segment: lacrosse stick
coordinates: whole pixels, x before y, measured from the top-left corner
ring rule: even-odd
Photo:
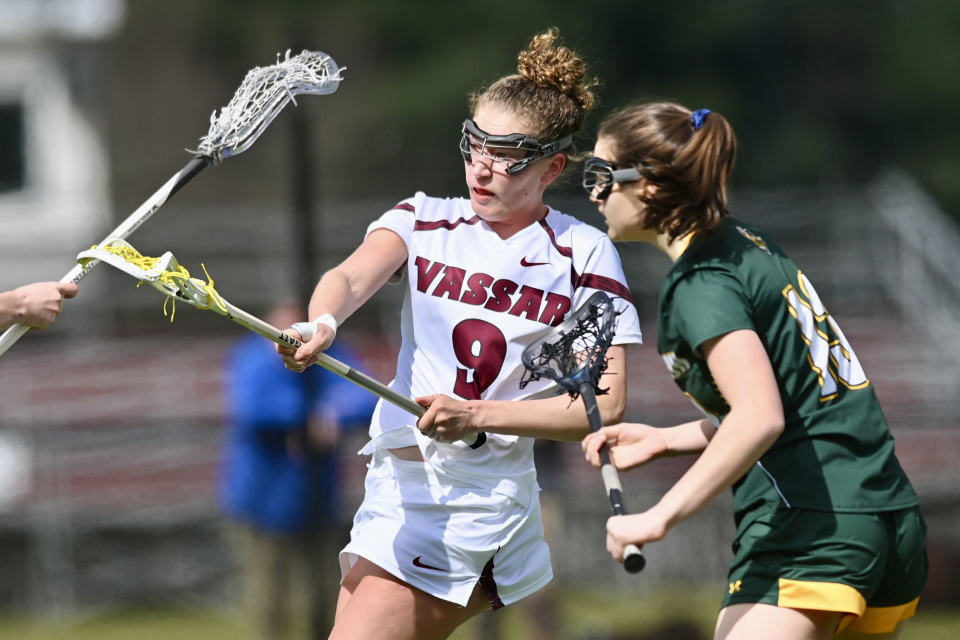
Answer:
[[[179,264],[171,252],[167,252],[158,258],[144,256],[122,238],[109,238],[103,243],[79,254],[77,259],[81,266],[98,259],[154,287],[172,301],[171,321],[175,312],[176,302],[184,302],[199,309],[212,311],[282,346],[296,348],[302,345],[301,341],[225,300],[214,288],[213,280],[207,275],[207,281],[191,276],[185,267]],[[413,400],[375,379],[320,351],[317,355],[319,365],[383,398],[419,418],[427,410]],[[463,441],[475,450],[486,442],[486,434],[480,432],[472,442]],[[166,314],[166,300],[163,308]]]
[[[215,110],[211,115],[208,133],[201,138],[193,158],[123,222],[108,234],[107,238],[127,238],[162,207],[164,203],[206,167],[246,151],[258,138],[283,108],[299,94],[330,94],[338,89],[341,71],[330,57],[322,52],[304,51],[292,58],[288,49],[285,59],[267,67],[255,67],[248,72],[231,100],[217,115]],[[30,329],[25,325],[13,325],[0,336],[0,356]],[[98,261],[91,260],[82,265],[78,264],[59,281],[79,283]]]
[[[575,400],[579,394],[585,405],[591,432],[603,427],[595,394],[604,392],[598,386],[598,380],[607,367],[605,354],[613,339],[617,313],[610,298],[598,290],[577,311],[547,334],[527,346],[522,353],[522,360],[527,370],[520,384],[521,389],[534,380],[551,379]],[[601,475],[614,515],[622,515],[626,513],[622,500],[622,487],[617,470],[610,461],[608,448],[604,445],[600,450]],[[645,565],[645,559],[636,545],[628,544],[624,551],[624,566],[629,573],[641,572]]]

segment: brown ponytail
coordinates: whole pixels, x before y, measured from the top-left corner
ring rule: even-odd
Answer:
[[[722,115],[704,109],[696,112],[674,103],[649,103],[626,108],[610,116],[601,125],[597,136],[609,142],[616,158],[610,158],[620,167],[634,166],[657,188],[641,196],[648,209],[644,225],[668,236],[672,240],[693,231],[704,231],[714,229],[727,213],[728,198],[727,185],[735,160],[737,141],[732,127]]]

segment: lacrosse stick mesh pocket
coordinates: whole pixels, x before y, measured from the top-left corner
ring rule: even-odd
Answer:
[[[592,296],[570,317],[548,333],[525,348],[522,357],[526,370],[520,384],[521,389],[532,382],[546,378],[552,380],[575,399],[579,393],[579,384],[590,382],[599,396],[609,391],[599,387],[598,382],[608,365],[605,354],[612,342],[617,312],[608,296],[600,291]]]
[[[170,321],[174,319],[177,299],[199,308],[214,311],[221,315],[226,315],[228,311],[224,300],[214,287],[214,283],[205,266],[201,264],[207,279],[206,281],[191,276],[188,270],[177,262],[172,253],[167,252],[159,257],[144,256],[125,240],[118,238],[112,238],[78,255],[78,262],[83,266],[93,260],[100,260],[138,279],[138,286],[145,281],[166,296],[163,307],[164,315],[168,315],[167,304],[171,300]]]

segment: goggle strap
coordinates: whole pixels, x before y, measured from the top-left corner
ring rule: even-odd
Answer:
[[[542,158],[557,153],[571,145],[573,140],[573,135],[569,135],[556,141],[542,145],[540,153]]]
[[[643,175],[636,169],[631,167],[631,168],[618,169],[611,172],[611,178],[614,183],[627,182],[639,180]]]

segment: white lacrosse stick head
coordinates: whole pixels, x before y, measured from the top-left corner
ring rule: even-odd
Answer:
[[[219,117],[215,111],[211,114],[209,132],[201,138],[197,148],[194,152],[210,158],[217,162],[225,158],[240,154],[249,148],[288,102],[296,103],[294,97],[300,94],[324,95],[335,92],[339,86],[342,71],[329,55],[322,52],[305,50],[292,58],[288,49],[285,58],[270,66],[251,69],[229,103],[221,109]]]
[[[149,284],[165,295],[203,309],[208,309],[221,312],[223,305],[219,304],[219,294],[212,288],[212,284],[190,276],[189,272],[179,264],[171,252],[166,252],[157,258],[143,256],[123,238],[110,238],[94,247],[79,253],[76,260],[84,267],[92,260],[98,260],[110,265],[132,276],[138,280]]]

